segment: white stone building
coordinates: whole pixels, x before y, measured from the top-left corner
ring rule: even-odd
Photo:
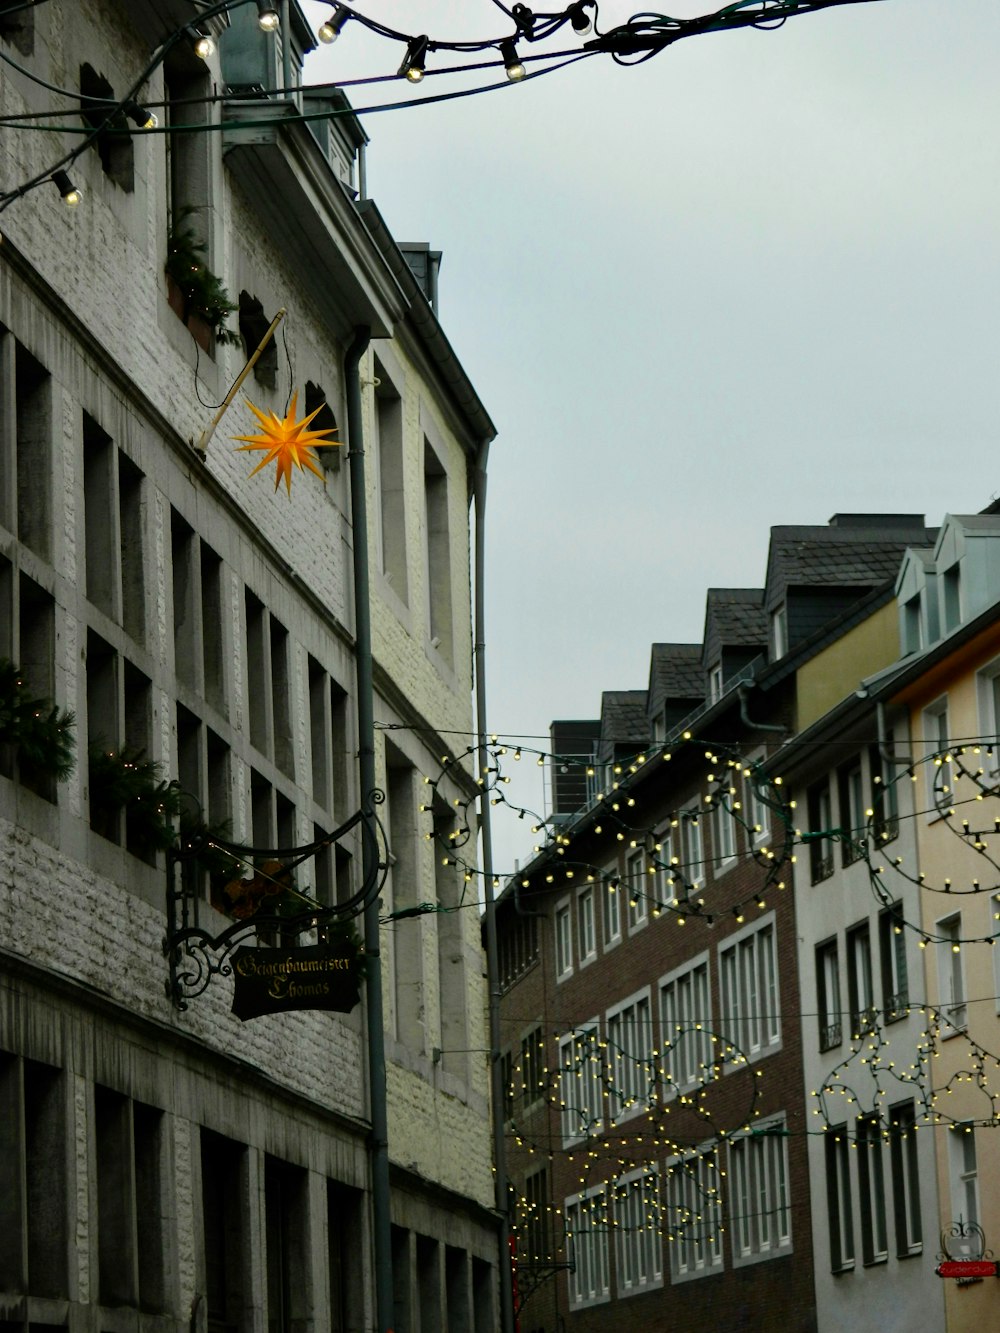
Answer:
[[[190,0],[53,0],[0,15],[0,106],[5,116],[35,113],[58,134],[5,123],[3,189],[0,255],[0,658],[18,664],[31,694],[75,714],[75,767],[67,779],[38,776],[11,743],[0,752],[0,1329],[375,1330],[365,1004],[346,1015],[306,1010],[239,1021],[230,1011],[232,980],[219,976],[181,1011],[167,995],[165,865],[108,795],[89,755],[142,751],[239,844],[303,847],[359,809],[354,533],[346,448],[321,450],[324,480],[297,472],[289,497],[230,438],[257,429],[243,398],[282,417],[291,394],[366,457],[377,772],[389,852],[381,915],[427,903],[438,909],[386,922],[382,935],[395,1329],[489,1330],[496,1326],[498,1253],[491,1170],[483,970],[475,895],[424,835],[446,834],[477,791],[469,765],[452,765],[429,799],[423,780],[473,730],[470,544],[472,480],[494,429],[437,322],[433,251],[398,249],[362,188],[364,134],[340,93],[286,95],[313,40],[294,0],[276,34],[260,32],[254,3],[210,4],[196,32]],[[186,240],[233,297],[233,345],[179,313],[182,295],[165,278],[169,238]],[[358,838],[322,850],[299,867],[297,888],[335,905],[359,887]],[[202,456],[193,447],[279,307],[288,314]],[[122,98],[156,110],[159,129],[106,117]],[[371,333],[356,370],[362,428],[346,438],[353,363]],[[217,932],[229,925],[204,891],[199,914]],[[192,49],[203,34],[217,47],[205,60]],[[61,200],[71,182],[83,195],[75,208]]]

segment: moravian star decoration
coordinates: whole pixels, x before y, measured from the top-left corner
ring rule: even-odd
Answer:
[[[318,457],[313,447],[336,446],[341,442],[322,438],[334,432],[332,427],[310,431],[309,426],[324,404],[300,420],[297,417],[297,392],[293,394],[286,416],[280,419],[273,411],[263,412],[247,399],[247,404],[261,424],[261,434],[234,436],[235,440],[245,441],[237,451],[267,450],[266,455],[248,475],[252,476],[272,462],[276,464],[275,491],[284,477],[289,497],[291,488],[292,467],[309,470],[322,480],[324,473],[317,467]]]

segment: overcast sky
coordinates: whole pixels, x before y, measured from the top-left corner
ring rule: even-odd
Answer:
[[[875,0],[790,19],[781,30],[708,34],[684,40],[642,65],[624,69],[605,56],[484,96],[362,117],[369,136],[368,187],[396,237],[443,250],[439,318],[498,429],[488,472],[488,681],[492,730],[544,738],[552,717],[597,717],[602,689],[646,688],[652,641],[701,641],[707,587],[762,585],[771,524],[824,523],[836,511],[900,510],[928,516],[978,511],[1000,490],[997,394],[1000,339],[1000,5],[994,0]],[[487,0],[360,0],[358,8],[387,24],[445,39],[500,35],[513,25]],[[310,81],[395,72],[401,50],[353,25],[306,65]],[[532,853],[527,823],[494,816],[498,871]],[[522,761],[526,781],[507,790],[514,800],[540,802],[539,769]],[[599,23],[605,30],[636,12],[620,0],[603,0]],[[675,18],[707,12],[713,5],[672,0]],[[357,107],[401,88],[350,91]],[[317,25],[333,6],[304,1]]]

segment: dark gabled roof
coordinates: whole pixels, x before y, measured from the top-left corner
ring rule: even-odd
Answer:
[[[828,526],[779,526],[771,529],[764,607],[770,613],[784,601],[789,587],[831,587],[869,589],[895,580],[906,547],[930,545],[937,531],[925,526],[922,515],[867,515],[836,515]]]
[[[667,699],[697,702],[704,697],[705,692],[701,644],[654,643],[651,647],[650,668],[648,695],[648,710],[651,715],[655,715]]]
[[[768,642],[767,618],[763,608],[763,588],[710,588],[706,596],[706,607],[703,663],[706,667],[714,663],[723,649],[734,647],[765,648]]]
[[[646,707],[648,693],[644,690],[606,691],[602,693],[601,720],[601,751],[612,745],[633,745],[640,749],[647,743],[649,731]]]

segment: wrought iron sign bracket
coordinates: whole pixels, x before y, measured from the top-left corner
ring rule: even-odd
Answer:
[[[205,831],[183,837],[180,848],[168,850],[166,872],[167,929],[162,945],[169,972],[165,985],[166,996],[180,1012],[207,989],[213,978],[233,975],[233,955],[239,947],[280,943],[285,948],[302,948],[306,937],[321,944],[339,944],[361,949],[351,923],[380,890],[388,864],[379,855],[378,822],[373,812],[361,810],[332,832],[307,845],[294,848],[255,848],[226,841]],[[359,829],[362,847],[362,884],[343,904],[327,905],[294,886],[294,871],[300,864],[349,837]],[[217,881],[225,881],[225,909],[234,922],[215,935],[200,923],[204,905],[202,886],[206,873]],[[383,792],[372,792],[372,807],[384,801]]]

